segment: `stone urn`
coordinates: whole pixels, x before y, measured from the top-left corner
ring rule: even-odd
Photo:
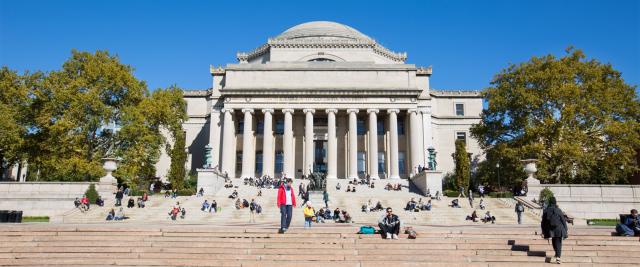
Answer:
[[[526,159],[521,161],[524,165],[524,171],[527,175],[527,185],[531,185],[540,184],[539,180],[535,178],[535,173],[537,172],[537,168],[536,164],[538,160],[536,159]]]
[[[105,176],[100,178],[100,183],[108,184],[117,184],[117,180],[112,175],[112,174],[116,169],[117,171],[117,159],[115,158],[103,158],[103,168],[106,172]]]

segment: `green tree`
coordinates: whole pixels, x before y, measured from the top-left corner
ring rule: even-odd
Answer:
[[[552,55],[534,57],[527,62],[510,66],[495,76],[490,87],[484,90],[483,95],[488,103],[488,108],[482,112],[480,123],[471,128],[472,136],[479,140],[481,147],[490,153],[495,149],[506,153],[511,160],[518,158],[536,158],[540,160],[538,164],[538,177],[545,183],[624,183],[629,175],[638,169],[635,159],[637,149],[640,145],[640,104],[634,86],[626,84],[619,73],[609,64],[603,64],[594,59],[587,60],[582,51],[569,48],[566,56],[559,58]],[[515,173],[522,165],[510,164],[501,169],[509,168],[508,172]]]
[[[167,146],[167,150],[169,151],[171,159],[171,163],[168,175],[168,178],[171,184],[173,189],[181,189],[184,183],[186,175],[185,164],[187,156],[185,149],[185,137],[183,133],[177,133],[173,147]]]
[[[455,156],[454,154],[455,162],[455,172],[456,186],[458,190],[462,185],[467,189],[469,188],[470,172],[470,161],[469,156],[466,150],[466,143],[462,140],[456,140],[455,145]]]

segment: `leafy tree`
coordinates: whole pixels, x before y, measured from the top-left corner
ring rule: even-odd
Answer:
[[[527,62],[510,66],[496,75],[489,88],[484,90],[483,95],[488,103],[488,108],[482,112],[480,123],[471,128],[472,136],[479,140],[481,147],[490,153],[505,153],[511,161],[517,158],[538,158],[538,176],[543,182],[568,183],[624,183],[629,175],[638,169],[635,159],[637,149],[640,145],[640,104],[634,86],[626,84],[619,73],[609,64],[603,64],[594,59],[587,60],[582,51],[569,48],[565,57],[557,58],[552,55],[534,57]],[[516,173],[523,166],[516,164],[507,164],[501,171],[505,169],[510,173]]]
[[[455,145],[456,148],[454,157],[455,159],[455,170],[456,186],[458,190],[462,185],[467,189],[469,188],[470,172],[470,161],[469,156],[466,150],[466,145],[464,141],[460,140],[456,140]]]
[[[184,180],[186,176],[185,164],[187,156],[185,149],[185,137],[183,133],[178,133],[175,137],[175,144],[171,148],[168,144],[166,149],[170,152],[171,162],[168,177],[173,189],[181,189],[184,184]]]

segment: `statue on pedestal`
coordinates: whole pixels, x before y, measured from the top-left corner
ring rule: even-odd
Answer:
[[[205,147],[205,156],[204,154],[205,159],[205,163],[203,167],[203,168],[207,169],[211,169],[212,167],[212,156],[211,154],[212,148],[208,143]]]
[[[427,149],[429,154],[428,157],[428,169],[434,171],[435,171],[437,167],[436,156],[437,152],[435,152],[435,148],[431,147],[430,147]]]

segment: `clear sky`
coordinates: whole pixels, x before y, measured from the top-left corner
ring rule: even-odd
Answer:
[[[481,89],[488,86],[492,76],[510,64],[528,60],[531,56],[548,54],[563,55],[565,48],[571,45],[584,50],[587,56],[612,64],[629,84],[640,85],[640,1],[540,1],[345,1],[126,1],[56,1],[0,0],[0,64],[18,70],[57,70],[69,56],[72,48],[86,51],[105,50],[118,55],[123,63],[133,65],[137,77],[146,81],[151,89],[176,84],[185,89],[205,89],[210,87],[209,65],[236,63],[235,52],[252,50],[288,28],[300,23],[317,20],[335,21],[354,27],[393,51],[409,53],[407,63],[433,67],[431,87],[439,89]]]

